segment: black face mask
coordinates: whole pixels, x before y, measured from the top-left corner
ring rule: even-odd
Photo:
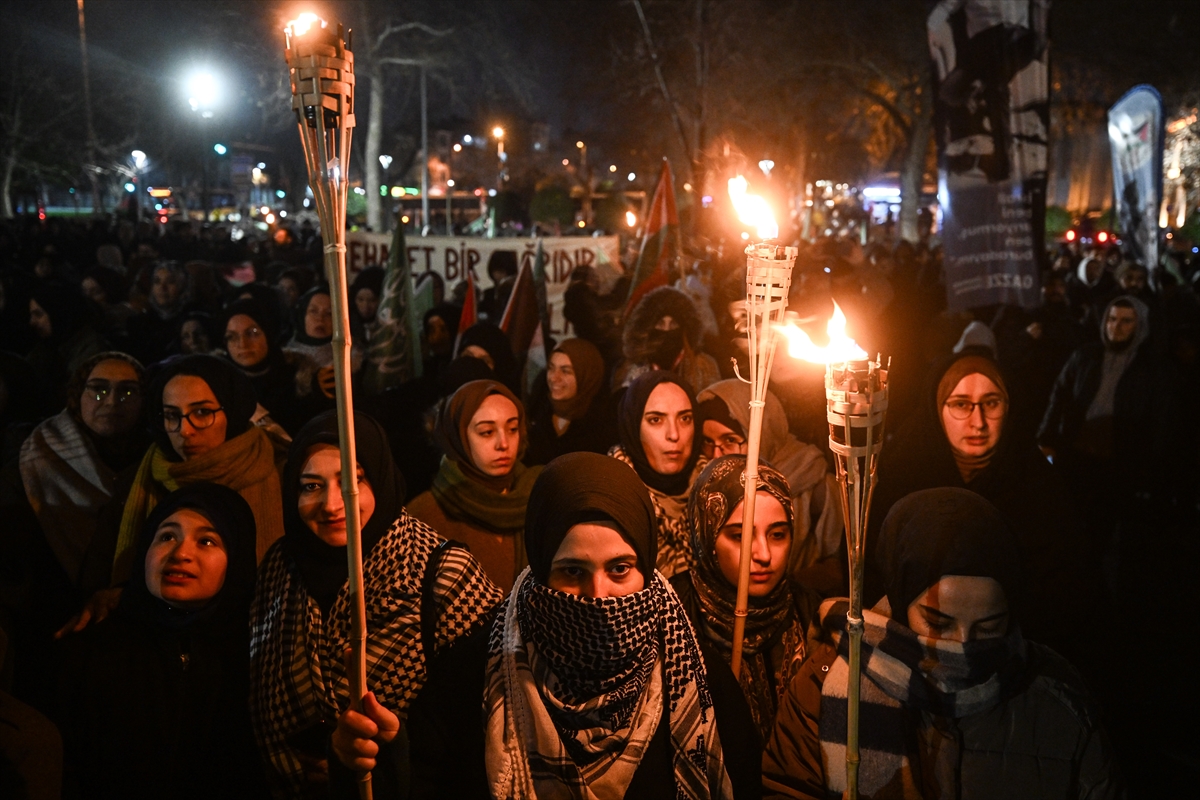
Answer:
[[[652,348],[650,362],[664,370],[673,369],[684,347],[684,334],[682,329],[677,329],[665,331],[656,329],[649,335],[649,343]]]

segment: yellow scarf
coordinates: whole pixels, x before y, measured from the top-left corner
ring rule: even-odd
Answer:
[[[113,564],[112,585],[120,585],[128,579],[132,566],[134,547],[143,524],[159,501],[169,493],[183,486],[204,482],[220,484],[236,491],[249,503],[254,514],[257,530],[257,558],[261,560],[270,544],[283,535],[282,505],[279,476],[275,467],[271,441],[260,428],[254,427],[213,449],[183,462],[171,461],[157,443],[150,447],[140,464],[124,506]]]

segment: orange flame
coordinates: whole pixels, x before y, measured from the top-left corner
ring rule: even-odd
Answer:
[[[846,317],[835,301],[833,314],[826,327],[830,340],[828,346],[817,348],[805,331],[792,322],[776,327],[788,340],[788,352],[791,357],[811,362],[827,364],[867,359],[868,355],[854,340],[846,335]]]
[[[308,12],[300,14],[295,20],[289,21],[285,27],[293,36],[301,36],[308,32],[314,24],[319,23],[320,27],[326,27],[327,23],[314,13]]]
[[[778,237],[778,227],[772,210],[764,198],[754,195],[747,195],[748,183],[744,176],[739,175],[729,180],[728,185],[729,195],[740,220],[747,225],[755,226],[760,240],[774,239]]]

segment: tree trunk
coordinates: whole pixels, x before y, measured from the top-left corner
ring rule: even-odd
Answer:
[[[369,71],[368,77],[370,92],[367,136],[364,153],[365,161],[365,183],[367,214],[367,225],[371,231],[383,232],[382,202],[379,188],[381,184],[380,175],[381,166],[379,161],[383,128],[384,84],[382,78],[382,67],[378,66]]]
[[[916,244],[919,240],[918,215],[927,153],[932,127],[932,116],[928,108],[922,107],[917,110],[912,122],[908,144],[900,176],[900,189],[901,195],[899,227],[901,239]]]
[[[11,219],[15,216],[11,196],[12,181],[15,169],[16,157],[15,151],[11,151],[7,155],[4,162],[3,176],[0,180],[0,212],[0,218]]]

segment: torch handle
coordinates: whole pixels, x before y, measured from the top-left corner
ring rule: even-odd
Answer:
[[[747,444],[747,458],[744,476],[744,494],[738,580],[733,632],[731,666],[735,679],[740,675],[745,625],[748,614],[749,585],[754,533],[754,523],[762,424],[765,401],[752,399],[750,403],[750,420]]]

